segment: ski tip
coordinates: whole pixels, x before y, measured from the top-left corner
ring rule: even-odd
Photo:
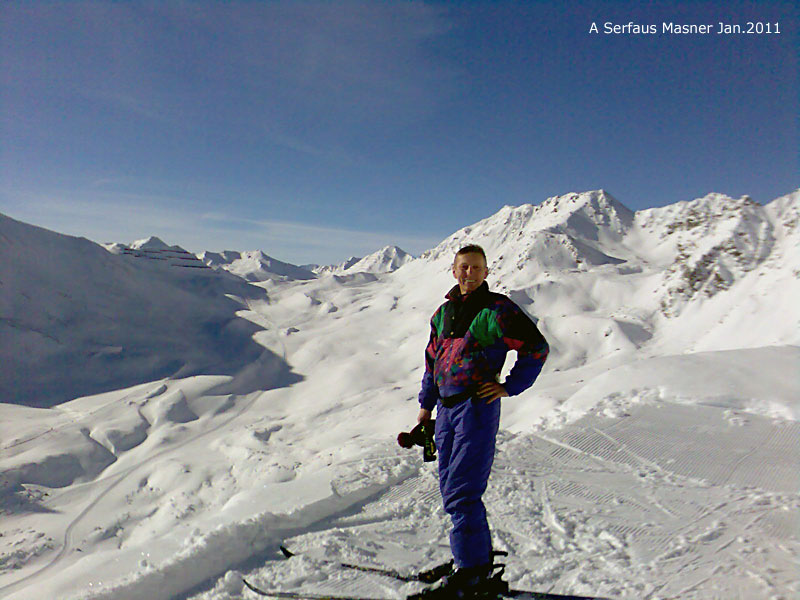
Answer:
[[[252,591],[260,595],[265,595],[261,590],[249,582],[243,577],[242,576],[242,580],[244,584],[244,585]]]
[[[281,545],[280,548],[281,553],[288,559],[296,555],[288,550],[285,546]]]

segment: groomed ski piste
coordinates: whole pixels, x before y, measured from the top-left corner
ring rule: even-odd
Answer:
[[[496,549],[507,550],[507,578],[513,588],[624,599],[793,599],[800,595],[800,346],[800,192],[762,206],[717,195],[633,214],[603,191],[550,198],[538,206],[510,207],[451,236],[431,251],[393,271],[245,282],[217,269],[183,269],[126,255],[0,217],[2,337],[2,375],[36,400],[0,404],[0,597],[10,600],[41,598],[226,600],[258,597],[243,586],[242,577],[265,589],[402,599],[422,586],[331,565],[340,561],[416,572],[449,559],[449,519],[440,506],[435,463],[423,463],[421,451],[398,448],[396,435],[413,427],[429,319],[453,281],[448,269],[454,250],[467,241],[484,245],[490,258],[490,283],[535,316],[554,351],[538,383],[519,397],[504,399],[497,455],[486,499]],[[71,379],[68,372],[39,373],[64,350],[78,355],[107,390],[80,394],[92,381]],[[66,389],[81,397],[51,405],[35,393],[39,381],[48,390]],[[72,323],[91,322],[102,313],[91,343],[71,330]],[[287,560],[278,549],[283,543],[299,555]],[[145,304],[148,317],[125,321]],[[151,364],[141,351],[150,335]],[[157,366],[157,379],[141,375]]]

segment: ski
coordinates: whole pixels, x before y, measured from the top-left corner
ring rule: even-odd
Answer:
[[[352,596],[275,590],[263,590],[243,579],[244,584],[252,591],[261,596],[277,598],[284,598],[302,600],[397,600],[395,599]],[[604,598],[592,596],[583,596],[558,594],[525,590],[518,590],[512,589],[499,597],[506,598],[516,598],[520,600],[609,600]]]
[[[303,600],[389,600],[389,599],[334,595],[274,590],[263,590],[252,584],[243,578],[244,584],[252,591],[261,596],[277,598],[285,598]]]
[[[566,594],[558,594],[546,592],[539,592],[527,590],[521,590],[511,589],[502,597],[516,598],[523,600],[610,600],[605,598],[594,596],[582,596]]]
[[[453,560],[449,561],[427,570],[412,574],[405,574],[393,569],[369,566],[315,558],[317,562],[335,565],[343,568],[382,575],[406,582],[419,582],[430,584],[437,582],[453,570]],[[243,578],[244,584],[252,591],[261,596],[302,600],[396,600],[386,598],[362,597],[339,595],[276,590],[265,590],[257,587]],[[605,598],[594,596],[584,596],[525,590],[510,589],[496,598],[516,598],[520,600],[609,600]],[[280,551],[287,560],[297,555],[284,546],[280,546]],[[508,556],[506,551],[494,551],[494,556]],[[418,598],[420,594],[411,594],[408,599]]]
[[[343,568],[382,575],[406,582],[420,582],[429,584],[437,581],[452,571],[453,565],[453,561],[451,560],[436,566],[430,569],[413,574],[405,574],[393,569],[381,568],[320,559],[317,561],[328,564],[333,564]],[[288,550],[285,546],[280,546],[281,553],[288,559],[298,555]]]

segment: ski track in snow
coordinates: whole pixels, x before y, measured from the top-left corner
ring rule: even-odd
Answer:
[[[702,452],[706,440],[697,437],[692,460],[674,466],[669,454],[657,461],[597,444],[599,428],[620,429],[620,423],[601,423],[594,417],[566,428],[553,441],[540,436],[515,436],[501,443],[487,498],[496,547],[510,551],[507,574],[514,585],[552,591],[636,598],[669,598],[780,597],[778,590],[792,587],[791,572],[773,578],[761,576],[743,587],[740,579],[727,583],[707,576],[739,571],[757,559],[761,565],[792,563],[797,557],[797,545],[787,546],[778,539],[761,548],[752,540],[772,537],[764,518],[781,510],[798,511],[800,503],[792,468],[798,457],[798,425],[787,427],[791,444],[778,444],[786,460],[755,494],[748,485],[730,486],[730,472],[736,472],[738,459],[732,456],[723,469],[708,464]],[[368,564],[390,564],[414,571],[448,557],[447,548],[437,545],[448,529],[447,518],[437,506],[436,479],[427,471],[397,492],[391,492],[350,519],[336,520],[328,531],[305,534],[287,542],[291,546],[324,557]],[[374,584],[366,578],[319,567],[311,561],[296,570],[278,561],[256,571],[255,577],[283,588],[313,583],[315,590],[367,594]],[[624,419],[628,439],[642,441],[654,415],[644,409]],[[764,431],[739,431],[740,443],[751,448],[764,447]],[[193,598],[226,598],[218,589]],[[418,546],[433,550],[416,557],[411,540]],[[696,416],[689,409],[684,413],[685,424],[693,423]],[[521,465],[535,467],[533,474],[520,469]],[[784,540],[791,529],[782,531]]]
[[[108,483],[103,479],[96,482],[96,486],[101,488],[88,505],[68,525],[59,551],[52,561],[40,569],[4,588],[9,593],[22,586],[28,581],[44,574],[57,568],[61,560],[70,552],[74,550],[73,531],[84,521],[88,519],[97,505],[120,484],[140,469],[170,454],[177,453],[188,444],[195,442],[222,429],[244,414],[258,398],[256,397],[248,402],[238,411],[222,422],[162,451],[149,456],[144,460],[137,464],[109,477],[112,481]]]
[[[798,544],[795,535],[800,498],[797,493],[800,426],[795,422],[738,414],[724,407],[668,403],[659,392],[657,402],[637,402],[610,413],[602,407],[560,428],[527,435],[501,431],[496,462],[486,499],[496,546],[509,551],[507,576],[516,587],[607,596],[613,598],[679,598],[780,597],[793,587],[790,567],[797,562]],[[375,474],[396,472],[395,449],[383,442],[352,461],[339,461],[339,475],[354,466],[370,465],[368,477],[332,487],[333,498],[309,510],[301,507],[286,524],[267,516],[248,520],[209,536],[217,548],[203,542],[201,550],[186,549],[183,555],[106,590],[71,597],[122,598],[169,597],[210,600],[249,597],[237,574],[244,571],[251,580],[286,589],[397,597],[419,588],[413,584],[399,585],[380,576],[348,573],[314,561],[312,557],[417,570],[447,559],[448,519],[440,507],[434,467],[422,464],[419,456],[405,457],[400,481]],[[261,394],[256,394],[223,420],[92,485],[102,489],[67,526],[61,550],[44,566],[2,589],[16,599],[15,591],[55,570],[74,547],[73,534],[81,523],[93,520],[98,504],[137,471],[237,422],[253,407]],[[204,555],[229,551],[241,537],[250,538],[250,550],[235,552],[220,565]],[[286,562],[275,551],[281,542],[309,555]],[[193,562],[220,571],[219,579],[206,580]],[[749,572],[747,579],[733,578],[727,586],[725,573]],[[179,381],[169,383],[169,394],[185,394]],[[163,384],[157,384],[158,397],[168,394]],[[154,391],[150,388],[138,396],[151,399]],[[286,339],[274,338],[286,353]],[[187,586],[208,589],[187,594]]]
[[[792,565],[799,549],[790,529],[776,532],[768,517],[783,512],[796,526],[800,499],[792,469],[798,457],[799,426],[791,422],[774,441],[761,421],[736,435],[746,454],[773,442],[786,459],[755,488],[746,481],[729,483],[741,459],[734,455],[721,467],[704,459],[705,435],[688,439],[695,447],[656,457],[623,450],[609,431],[641,444],[662,408],[643,407],[617,422],[589,417],[560,431],[555,438],[533,435],[505,435],[499,446],[496,465],[486,497],[496,547],[509,551],[507,574],[514,586],[564,593],[597,594],[615,598],[776,598],[794,585],[791,571],[769,573],[769,565]],[[395,598],[416,588],[413,584],[401,586],[372,575],[347,573],[308,557],[370,565],[387,565],[413,572],[449,558],[445,540],[449,521],[440,508],[434,470],[420,464],[420,473],[363,507],[358,513],[327,522],[326,526],[283,541],[293,549],[309,554],[283,562],[276,554],[267,558],[266,565],[248,572],[248,578],[272,588],[313,590],[317,592],[369,595],[388,587]],[[234,578],[227,578],[211,590],[190,597],[197,600],[238,597]],[[727,582],[722,575],[745,570],[760,575],[743,582],[737,578]],[[686,427],[698,419],[694,408],[684,408],[681,420]],[[722,411],[705,419],[716,417],[718,427],[726,427]],[[678,454],[688,457],[682,463],[672,462]],[[598,437],[611,443],[598,445]]]

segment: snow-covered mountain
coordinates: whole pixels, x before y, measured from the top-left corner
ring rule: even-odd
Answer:
[[[222,268],[250,282],[310,280],[319,275],[352,275],[362,273],[378,274],[392,272],[412,260],[412,256],[396,246],[388,246],[363,258],[352,257],[341,263],[322,266],[313,264],[298,266],[277,260],[260,251],[239,252],[235,251],[226,251],[219,253],[205,251],[199,255],[199,261],[213,268]]]
[[[170,246],[159,238],[153,236],[127,245],[118,243],[104,244],[105,249],[115,254],[122,254],[144,259],[166,261],[173,265],[200,268],[212,268],[226,271],[250,282],[310,280],[319,275],[351,275],[361,273],[379,274],[392,272],[415,258],[396,246],[387,246],[363,258],[352,257],[341,263],[322,266],[314,264],[299,266],[272,258],[262,251],[236,251],[228,250],[220,252],[205,251],[195,256],[179,246]]]
[[[331,275],[341,274],[348,269],[363,259],[353,256],[340,263],[325,265],[310,265],[314,273],[322,275],[325,274],[333,274]]]
[[[177,245],[171,246],[167,244],[158,237],[152,236],[148,238],[136,241],[128,245],[118,243],[104,244],[105,249],[114,254],[156,261],[162,261],[170,266],[202,269],[207,267],[196,256]]]
[[[152,236],[129,244],[113,243],[103,245],[110,253],[165,262],[173,266],[206,269],[214,269],[220,272],[229,273],[250,282],[309,280],[316,276],[311,270],[274,259],[261,251],[247,251],[243,252],[228,250],[220,252],[204,251],[197,256],[176,245],[169,245],[159,238]]]
[[[633,213],[603,190],[550,198],[540,205],[506,206],[493,216],[460,230],[423,255],[420,264],[411,264],[422,280],[429,264],[440,273],[447,273],[454,251],[468,243],[481,244],[488,253],[491,281],[548,324],[555,338],[580,333],[595,342],[565,361],[564,368],[629,348],[638,348],[654,337],[652,352],[681,352],[691,349],[723,349],[799,342],[800,302],[789,306],[787,297],[800,298],[800,285],[787,261],[798,253],[797,207],[800,202],[800,190],[762,206],[745,197],[737,200],[720,194]],[[775,327],[772,320],[777,311],[789,327]]]
[[[244,252],[232,251],[225,251],[218,253],[205,251],[198,258],[205,264],[214,268],[220,268],[252,282],[265,281],[288,281],[313,279],[316,275],[307,269],[277,260],[260,251],[248,251]]]
[[[363,258],[343,271],[342,274],[349,274],[362,272],[373,273],[385,273],[392,272],[411,261],[415,258],[397,246],[387,246]]]
[[[397,450],[396,433],[413,425],[430,317],[451,285],[453,252],[466,243],[480,243],[489,255],[491,288],[503,291],[537,319],[552,353],[537,384],[519,396],[504,400],[498,452],[486,499],[495,547],[509,551],[507,577],[514,587],[620,598],[789,598],[800,593],[796,575],[800,505],[800,379],[800,190],[763,206],[718,194],[634,213],[603,190],[552,197],[539,205],[512,206],[458,231],[422,256],[380,276],[344,276],[248,283],[222,269],[182,269],[144,254],[107,253],[92,243],[0,219],[0,366],[3,384],[22,404],[0,403],[0,596],[14,600],[31,597],[220,600],[245,597],[241,575],[263,586],[308,592],[401,597],[420,589],[335,568],[341,560],[416,571],[447,559],[448,518],[439,505],[435,469],[417,453]],[[89,381],[109,373],[100,394],[76,398],[44,411],[23,404],[42,395],[89,394],[70,379],[84,370]],[[170,374],[159,360],[173,354],[179,364],[208,365]],[[281,543],[305,554],[291,561],[273,560]],[[221,253],[216,266],[242,259],[238,253]],[[144,376],[148,351],[154,356],[150,378]],[[137,377],[125,382],[129,361]],[[219,327],[231,333],[220,346]]]
[[[490,268],[507,273],[520,270],[527,276],[544,271],[582,269],[608,264],[617,264],[625,260],[614,255],[622,250],[621,241],[633,224],[634,214],[611,196],[602,190],[580,194],[571,194],[550,198],[538,205],[506,206],[494,215],[458,231],[431,250],[423,254],[422,258],[434,261],[442,259],[450,262],[455,251],[465,243],[476,243],[483,246],[490,260]]]
[[[339,264],[313,267],[314,272],[318,274],[349,275],[360,273],[369,273],[376,274],[393,272],[415,258],[397,246],[387,246],[363,258],[352,257]]]
[[[538,205],[506,206],[494,215],[458,231],[417,260],[393,245],[361,259],[352,259],[337,267],[320,267],[316,272],[345,275],[359,273],[396,273],[399,278],[449,287],[449,267],[455,250],[468,243],[482,244],[489,258],[490,281],[541,320],[556,342],[578,332],[588,340],[584,347],[558,343],[550,364],[569,369],[602,357],[645,347],[657,353],[797,343],[800,319],[798,278],[799,190],[762,206],[745,197],[737,199],[718,194],[633,213],[608,193],[600,190],[552,197]],[[19,360],[40,360],[39,353],[58,337],[63,317],[48,316],[80,312],[64,305],[65,298],[97,296],[85,305],[103,304],[98,314],[115,313],[113,331],[124,331],[120,319],[151,319],[153,299],[142,301],[141,296],[169,298],[172,293],[152,293],[150,282],[134,282],[119,270],[129,268],[159,283],[186,289],[190,280],[237,288],[239,297],[261,291],[221,276],[230,274],[251,282],[307,281],[317,276],[311,271],[276,260],[259,251],[192,254],[153,237],[131,243],[104,246],[124,261],[120,263],[98,253],[92,256],[103,264],[92,268],[96,273],[75,292],[69,275],[81,261],[74,248],[88,243],[23,225],[4,217],[7,245],[24,231],[39,231],[39,235],[28,234],[31,253],[36,254],[60,240],[70,248],[56,252],[59,267],[44,259],[28,262],[28,252],[3,267],[10,272],[1,301],[12,304],[14,286],[27,288],[21,292],[41,299],[52,295],[42,289],[59,289],[50,307],[34,301],[34,309],[25,313],[25,303],[7,308],[6,324],[37,323],[15,327],[14,337],[37,330],[45,341],[32,353],[18,353],[7,345],[9,378]],[[98,341],[73,342],[106,356],[114,348],[131,345],[100,341],[114,336],[87,334],[91,329],[84,326],[82,335]],[[69,332],[82,331],[76,324],[90,322],[87,311],[67,321]],[[94,291],[95,287],[132,302],[112,302]],[[181,273],[220,275],[204,279],[172,276]],[[21,398],[31,387],[11,378]],[[773,327],[774,315],[780,314],[784,327]],[[559,353],[558,347],[575,349],[575,355]],[[125,280],[119,285],[108,284],[116,278]],[[135,327],[138,336],[148,328]],[[199,301],[192,296],[182,304]]]
[[[175,251],[181,253],[186,253],[187,251],[176,245],[169,245],[156,236],[152,236],[138,240],[131,243],[130,248],[143,251]]]

